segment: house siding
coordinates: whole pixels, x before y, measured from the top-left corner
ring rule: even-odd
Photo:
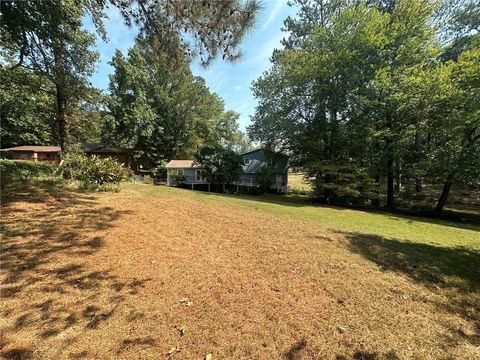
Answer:
[[[18,161],[38,161],[52,163],[58,163],[60,160],[59,153],[51,152],[44,152],[24,151],[12,151],[12,159]]]
[[[238,181],[234,183],[234,185],[250,187],[258,187],[259,185],[256,175],[257,171],[260,170],[263,165],[267,165],[272,175],[272,184],[271,189],[274,189],[280,192],[286,192],[288,185],[288,158],[281,154],[274,154],[275,162],[274,166],[268,166],[268,156],[263,149],[258,149],[241,155],[245,164],[245,159],[249,159],[249,163],[242,166],[243,172]],[[192,184],[207,184],[207,181],[198,181],[196,178],[196,172],[199,168],[186,167],[172,168],[167,168],[167,185],[174,186],[175,184],[173,180],[170,176],[172,174],[177,173],[178,169],[183,169],[186,179],[185,183],[189,185]]]
[[[267,165],[269,159],[266,153],[263,149],[260,149],[243,154],[242,155],[243,159],[249,159],[251,163],[243,166],[243,172],[246,173],[255,174],[264,164]],[[277,154],[273,156],[275,161],[275,166],[267,166],[272,174],[282,174],[287,172],[288,158],[281,154]]]
[[[170,175],[175,174],[176,174],[179,169],[180,169],[184,171],[184,175],[186,178],[185,184],[207,184],[207,183],[206,179],[205,181],[197,180],[196,175],[196,170],[202,170],[199,168],[172,168],[167,170],[167,184],[171,186],[172,186],[176,185]]]

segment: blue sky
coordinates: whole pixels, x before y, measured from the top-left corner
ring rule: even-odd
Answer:
[[[269,59],[274,49],[281,47],[280,42],[285,35],[281,30],[285,18],[289,15],[295,15],[295,9],[287,5],[287,0],[263,0],[263,9],[259,16],[256,27],[246,38],[242,46],[244,57],[238,62],[231,64],[218,60],[213,63],[206,69],[201,66],[198,61],[194,61],[191,66],[192,72],[204,78],[211,91],[218,93],[225,101],[226,110],[233,110],[240,113],[240,126],[243,131],[250,122],[250,115],[253,115],[256,103],[250,88],[251,82],[257,78],[270,67]],[[109,18],[105,23],[109,39],[107,43],[97,38],[97,48],[101,56],[96,72],[92,78],[93,85],[106,90],[108,86],[108,75],[114,70],[108,64],[117,48],[125,54],[133,44],[136,34],[136,29],[126,27],[117,9],[112,8],[107,11]],[[87,28],[91,28],[91,24],[86,24]]]

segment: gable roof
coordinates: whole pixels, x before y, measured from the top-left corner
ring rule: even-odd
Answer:
[[[58,146],[37,146],[26,145],[22,146],[19,146],[10,148],[2,149],[0,150],[3,151],[18,151],[39,152],[60,152],[61,148]]]
[[[267,148],[265,147],[257,147],[250,150],[239,154],[240,155],[245,155],[256,152],[261,151],[267,152],[267,151],[272,154],[275,154],[275,156],[285,157],[288,158],[288,156],[282,153],[277,151],[267,150]]]
[[[201,167],[194,163],[194,160],[174,160],[176,159],[172,160],[166,165],[166,168],[198,168]]]
[[[262,150],[264,150],[264,148],[262,147],[257,147],[255,148],[254,148],[248,151],[240,153],[239,155],[244,155],[255,152]]]

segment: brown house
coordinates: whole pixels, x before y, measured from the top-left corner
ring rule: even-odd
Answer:
[[[128,148],[118,147],[113,147],[107,146],[97,143],[85,143],[81,145],[82,150],[88,155],[95,155],[101,158],[106,158],[110,157],[123,164],[128,168],[132,169],[133,171],[137,171],[137,166],[133,159],[132,154],[132,150]]]
[[[61,150],[59,146],[32,146],[26,145],[24,146],[20,146],[9,148],[4,149],[0,149],[1,153],[6,155],[6,157],[19,161],[41,161],[51,163],[60,163],[60,152]]]
[[[26,145],[3,149],[0,149],[1,158],[7,158],[19,161],[42,161],[52,163],[59,163],[61,148],[58,146],[36,146]],[[119,147],[111,147],[96,143],[84,143],[79,147],[88,155],[94,155],[100,158],[112,158],[121,163],[135,172],[138,170],[138,166],[133,160],[131,149]]]

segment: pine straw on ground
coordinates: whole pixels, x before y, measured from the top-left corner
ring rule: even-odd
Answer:
[[[378,263],[356,250],[367,243],[378,256],[388,250],[379,239],[330,232],[309,221],[302,221],[244,206],[207,200],[187,195],[188,191],[157,188],[153,196],[149,185],[131,185],[119,193],[91,195],[68,192],[16,198],[4,204],[2,214],[1,291],[1,353],[4,358],[25,359],[61,359],[77,358],[100,359],[126,358],[145,359],[203,359],[208,353],[215,359],[480,359],[477,324],[461,310],[479,312],[472,299],[478,300],[478,283],[473,279],[462,279],[470,288],[437,286]]]

